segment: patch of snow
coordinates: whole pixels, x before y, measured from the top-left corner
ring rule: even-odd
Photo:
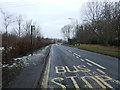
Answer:
[[[14,58],[15,61],[19,61],[23,59],[21,58]]]
[[[5,64],[1,66],[4,67],[2,68],[7,67],[9,66],[9,64]]]
[[[17,63],[21,63],[22,62],[23,63],[23,67],[26,66],[24,67],[31,65],[37,65],[38,63],[39,61],[40,63],[40,58],[44,57],[45,55],[45,53],[47,49],[49,46],[46,46],[46,47],[42,49],[39,53],[34,53],[33,55],[29,54],[28,56],[24,56],[19,58],[14,58],[14,61],[18,62]],[[16,66],[16,63],[13,63],[12,65],[7,64],[2,66],[3,67],[10,67],[8,68]]]
[[[0,50],[4,50],[4,47],[0,47]]]
[[[28,56],[32,56],[30,53]]]
[[[10,68],[16,66],[18,64],[14,63],[12,65],[8,64],[6,64],[2,65],[3,68],[6,67]]]

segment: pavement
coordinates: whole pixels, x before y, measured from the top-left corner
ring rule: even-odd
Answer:
[[[120,88],[120,73],[118,67],[119,69],[120,60],[117,58],[96,53],[84,50],[71,47],[61,45],[57,44],[53,44],[51,48],[50,55],[50,68],[48,76],[48,80],[47,82],[48,84],[46,88],[82,88],[102,88],[106,89],[107,88],[112,88],[110,89],[116,88],[116,89]]]
[[[40,79],[40,77],[43,71],[42,71],[44,67],[45,62],[45,58],[49,51],[50,47],[51,46],[48,46],[38,52],[33,54],[33,56],[25,56],[24,59],[25,59],[24,61],[25,67],[21,70],[20,74],[13,79],[8,85],[7,88],[36,88]]]

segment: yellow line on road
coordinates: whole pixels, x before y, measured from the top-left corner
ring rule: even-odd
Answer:
[[[113,87],[105,81],[111,80],[113,79],[108,76],[100,75],[99,76],[95,76],[96,78],[102,82],[102,83],[108,87],[113,89]]]
[[[120,84],[120,81],[118,80],[114,81],[119,84]]]
[[[105,74],[105,72],[99,69],[95,69],[98,71],[102,73],[103,74]]]
[[[78,77],[76,76],[69,76],[71,77],[67,77],[65,78],[70,78],[72,81],[76,89],[78,88],[79,90],[79,87],[75,79],[76,78]]]
[[[89,88],[93,88],[91,84],[84,78],[86,77],[90,77],[88,76],[84,76],[80,78],[86,83]]]
[[[48,81],[50,68],[51,58],[51,57],[50,55],[47,63],[47,66],[46,66],[43,78],[41,87],[43,88],[47,88],[48,86]]]
[[[92,64],[88,63],[86,63],[90,66],[92,66]]]
[[[65,80],[63,78],[59,77],[53,79],[50,81],[62,87],[62,90],[66,90],[66,86],[60,83],[55,81],[56,80],[61,80],[59,81]]]

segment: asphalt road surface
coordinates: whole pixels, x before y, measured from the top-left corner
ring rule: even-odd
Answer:
[[[83,50],[74,48],[61,45],[55,44],[53,44],[51,48],[50,55],[50,67],[48,77],[47,87],[50,88],[120,88],[120,75],[118,71],[118,65],[120,61],[116,58],[108,56],[95,53],[88,51]]]

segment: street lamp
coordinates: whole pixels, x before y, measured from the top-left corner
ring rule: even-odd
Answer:
[[[78,20],[74,18],[69,18],[67,19],[74,20],[75,20],[75,24],[77,27],[78,23]]]
[[[74,20],[76,22],[73,24],[74,30],[78,29],[78,20],[74,18],[69,18],[67,19]],[[75,32],[77,31],[73,31],[73,37],[74,37],[76,33]]]
[[[33,49],[33,30],[35,30],[35,25],[31,25],[31,55],[33,55],[32,51]]]

